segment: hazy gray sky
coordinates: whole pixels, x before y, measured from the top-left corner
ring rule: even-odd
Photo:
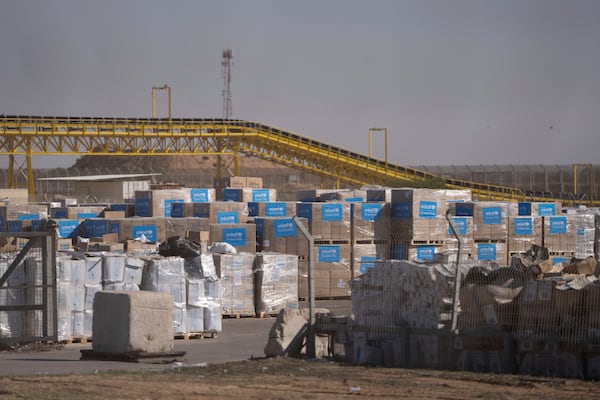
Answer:
[[[151,117],[151,86],[167,84],[172,88],[172,117],[222,117],[221,59],[223,49],[232,48],[234,64],[232,74],[233,117],[263,122],[341,147],[368,154],[368,128],[387,127],[389,160],[402,165],[491,164],[569,164],[578,162],[597,163],[600,150],[600,0],[330,0],[274,1],[42,0],[2,0],[0,16],[0,113],[23,115],[128,117]],[[157,116],[167,116],[166,91],[157,92]],[[375,135],[374,154],[383,158],[383,135]]]

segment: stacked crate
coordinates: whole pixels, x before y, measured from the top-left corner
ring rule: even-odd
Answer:
[[[382,260],[388,258],[391,234],[390,225],[390,208],[389,204],[382,202],[353,202],[351,205],[351,226],[352,262],[351,271],[353,277],[359,276],[366,271],[366,269],[374,267],[376,260]]]
[[[171,189],[157,189],[151,190],[135,191],[135,208],[136,216],[141,217],[171,217],[171,204],[178,202],[191,202],[191,188],[173,188]]]
[[[509,203],[505,202],[481,201],[476,202],[468,202],[461,206],[473,209],[473,224],[474,254],[475,260],[480,261],[494,262],[500,265],[508,265],[508,246],[509,210]]]
[[[583,376],[583,367],[581,363],[581,345],[585,342],[586,324],[586,312],[584,308],[586,291],[560,287],[562,283],[557,284],[553,279],[528,281],[523,288],[520,305],[519,316],[519,321],[516,333],[517,343],[517,352],[521,361],[520,372],[524,374],[550,374],[573,378]]]
[[[254,253],[223,254],[215,253],[213,256],[217,274],[221,280],[222,298],[221,309],[223,315],[234,316],[255,316],[254,301]]]
[[[187,331],[187,316],[186,312],[187,290],[186,276],[184,266],[184,259],[177,257],[152,257],[147,260],[147,264],[143,274],[141,289],[165,293],[172,295],[174,300],[173,311],[173,325],[175,334],[185,334]]]
[[[29,256],[20,263],[8,278],[7,282],[0,288],[0,306],[14,306],[16,307],[35,303],[39,304],[42,298],[42,277],[41,258],[38,256]],[[39,337],[42,336],[42,310],[22,310],[14,309],[9,311],[0,311],[0,339],[5,338]],[[8,270],[10,263],[3,258],[0,262],[0,277]]]
[[[0,232],[20,232],[24,231],[37,230],[41,220],[48,217],[48,204],[9,204],[7,205],[0,205]],[[5,237],[0,240],[0,251],[17,251],[24,247],[28,240],[19,238]]]
[[[452,295],[453,288],[451,274],[440,265],[431,265],[427,266],[406,261],[393,260],[380,263],[352,282],[352,308],[354,316],[353,326],[358,327],[357,331],[364,332],[364,336],[354,342],[354,362],[381,365],[385,362],[391,366],[418,367],[436,367],[444,365],[444,358],[448,348],[442,337],[433,333],[448,326],[450,319],[450,312],[448,300]],[[405,326],[418,329],[431,329],[432,335],[410,333],[408,338],[392,328],[400,326]]]
[[[187,301],[186,305],[187,323],[187,332],[191,334],[206,333],[214,334],[222,331],[221,310],[221,282],[217,275],[216,268],[212,254],[204,253],[197,257],[188,258],[184,259],[184,267],[186,274],[186,281]]]
[[[171,215],[175,218],[189,217],[206,218],[213,224],[220,223],[238,224],[247,222],[249,213],[247,204],[242,202],[226,201],[215,201],[217,202],[199,203],[175,203],[171,205],[172,211]]]
[[[567,214],[568,218],[572,219],[573,221],[575,232],[575,257],[579,259],[584,259],[588,257],[595,257],[594,245],[596,237],[596,216],[590,212],[577,210],[576,212]]]
[[[224,200],[224,190],[227,188],[242,188],[259,189],[263,188],[263,181],[261,177],[249,177],[231,176],[233,177],[216,178],[213,180],[213,184],[215,191],[216,200]]]
[[[182,237],[187,237],[189,231],[198,232],[209,232],[210,221],[208,218],[194,217],[184,217],[182,218],[165,218],[165,229],[167,238],[175,236]]]
[[[209,245],[225,242],[232,246],[239,252],[256,252],[257,245],[256,234],[256,226],[253,224],[249,224],[209,224]]]
[[[272,315],[278,313],[281,309],[288,308],[298,309],[298,257],[288,254],[266,252],[256,254],[256,259],[254,264],[255,282],[254,293],[255,291],[255,312],[257,315],[266,314]]]
[[[67,214],[66,219],[77,219],[81,220],[83,219],[100,217],[106,209],[106,206],[71,206],[66,208]]]
[[[308,240],[298,229],[293,219],[288,217],[255,217],[254,224],[256,228],[257,246],[258,251],[273,252],[296,255],[301,260],[306,261],[308,254]],[[299,218],[299,222],[305,226],[307,221],[303,218]]]
[[[576,251],[577,221],[575,217],[565,214],[544,218],[544,246],[548,248],[549,253],[552,257],[556,257],[561,260],[574,256]]]
[[[337,189],[307,189],[305,190],[298,190],[296,193],[296,200],[302,202],[319,202],[332,201],[336,200]]]
[[[468,215],[461,215],[457,216],[451,216],[453,222],[463,246],[462,249],[462,253],[466,258],[472,258],[474,253],[473,224],[473,217]],[[448,224],[448,237],[444,246],[445,251],[451,254],[456,254],[458,251],[458,240],[455,235],[449,222]]]
[[[270,188],[225,188],[223,191],[223,200],[226,201],[241,202],[245,203],[252,202],[265,202],[276,201],[277,197],[276,189]]]
[[[350,189],[346,190],[341,190],[337,192],[336,191],[335,200],[345,202],[353,202],[351,203],[359,202],[363,202],[367,201],[367,191],[362,189],[353,190]]]
[[[391,189],[391,259],[426,260],[432,260],[435,254],[443,252],[447,237],[447,222],[445,218],[446,206],[446,191],[433,189]]]
[[[289,202],[272,201],[268,202],[248,202],[248,217],[290,217],[296,214],[296,202]]]
[[[302,202],[296,204],[296,215],[307,219],[309,231],[315,240],[326,241],[334,241],[349,242],[350,234],[350,203],[334,202]]]
[[[351,203],[332,200],[328,202],[300,202],[296,204],[296,215],[307,220],[308,230],[315,240],[315,278],[315,297],[335,297],[346,296],[350,294],[348,282],[352,276],[351,270],[350,217]],[[302,296],[306,292],[307,282],[303,278],[303,273],[307,268],[308,264],[299,266],[300,275],[299,292]]]
[[[528,250],[534,245],[542,246],[544,234],[543,220],[557,215],[560,211],[561,207],[561,203],[529,202],[510,203],[509,216],[509,238],[508,247],[510,256],[522,254]]]
[[[84,221],[84,229],[86,233],[86,237],[101,237],[108,233],[118,233],[118,239],[122,242],[132,239],[139,239],[143,238],[145,242],[164,242],[167,238],[166,221],[164,217],[137,217],[133,218],[111,219],[110,220],[102,219],[90,219]]]

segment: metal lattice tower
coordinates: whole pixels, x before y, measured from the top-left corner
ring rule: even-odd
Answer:
[[[222,70],[222,74],[224,83],[223,96],[223,119],[230,119],[232,115],[232,106],[231,83],[231,74],[232,58],[233,58],[231,49],[226,49],[223,51]]]

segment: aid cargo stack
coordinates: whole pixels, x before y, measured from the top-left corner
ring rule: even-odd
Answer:
[[[408,188],[404,189],[391,189],[391,258],[402,260],[433,260],[435,255],[442,252],[448,235],[447,221],[445,217],[446,207],[446,191],[434,189],[417,189]]]
[[[384,260],[388,258],[390,246],[391,232],[390,227],[391,209],[389,203],[381,202],[351,202],[351,225],[352,229],[351,233],[352,249],[352,277],[354,278],[366,272],[367,268],[373,268],[378,260]]]
[[[245,223],[248,219],[248,208],[246,203],[230,201],[217,201],[206,203],[173,203],[171,206],[172,209],[171,216],[175,218],[186,217],[199,217],[209,219],[210,223]]]
[[[292,309],[298,309],[298,257],[290,254],[275,253],[269,252],[257,253],[254,265],[255,282],[254,289],[254,303],[256,315],[277,315],[281,309],[289,308]]]
[[[543,228],[542,217],[548,217],[556,215],[557,206],[553,203],[521,202],[511,204],[509,211],[509,240],[508,245],[509,253],[509,257],[516,255],[521,255],[531,249],[533,245],[542,246]]]
[[[448,352],[447,335],[423,334],[411,334],[408,338],[397,328],[403,326],[417,330],[438,330],[448,327],[451,315],[448,300],[452,298],[453,285],[452,273],[441,264],[430,265],[398,260],[389,260],[377,264],[374,268],[370,268],[362,275],[352,282],[352,308],[354,316],[354,328],[353,361],[358,364],[381,365],[392,367],[420,367],[433,368],[445,365]]]
[[[309,231],[314,239],[315,247],[315,297],[323,298],[340,297],[346,297],[350,295],[350,289],[348,283],[351,278],[350,211],[351,203],[333,200],[325,202],[299,202],[296,206],[296,216],[306,219]],[[304,282],[301,276],[299,293],[305,293],[303,286]]]
[[[254,303],[254,275],[253,270],[255,253],[245,252],[241,252],[237,254],[221,254],[217,253],[213,254],[214,262],[217,274],[221,280],[222,300],[221,309],[223,315],[240,317],[241,316],[255,316]]]
[[[461,218],[472,218],[473,223],[472,228],[473,247],[472,254],[474,260],[485,262],[489,261],[501,265],[507,265],[508,259],[508,253],[507,249],[508,239],[508,225],[509,203],[505,202],[477,201],[462,202],[450,203],[451,213],[455,216]],[[463,220],[457,220],[462,224],[464,221],[466,232],[468,232],[469,219]]]
[[[446,190],[446,206],[454,223],[463,246],[462,251],[463,259],[468,259],[473,257],[474,246],[473,231],[473,217],[471,212],[461,213],[460,205],[472,201],[472,194],[470,190],[453,189],[451,190]],[[444,251],[451,257],[457,255],[459,242],[451,228],[449,221],[447,224],[447,237],[445,242]]]

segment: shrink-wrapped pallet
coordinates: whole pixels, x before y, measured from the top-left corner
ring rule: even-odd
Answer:
[[[135,208],[136,216],[141,217],[171,217],[171,204],[175,202],[191,202],[191,188],[175,188],[173,189],[161,189],[137,191],[135,193]]]
[[[216,268],[220,276],[222,295],[222,313],[228,315],[254,315],[254,275],[253,273],[254,253],[248,253],[245,252],[236,254],[213,254]]]
[[[284,308],[298,308],[298,256],[279,253],[264,252],[256,254],[256,259],[254,263],[255,285],[254,289],[256,297],[255,308],[256,314],[264,313],[269,314],[277,313]]]
[[[424,189],[392,189],[391,196],[391,216],[392,242],[399,243],[415,244],[439,242],[441,244],[447,236],[447,222],[445,218],[446,206],[446,190]]]
[[[299,217],[306,218],[308,225],[308,229],[315,240],[332,241],[350,241],[350,203],[334,202],[304,202],[296,204],[296,213]]]
[[[225,242],[232,246],[239,252],[255,252],[257,247],[256,236],[256,228],[254,224],[209,224],[209,243],[211,244]]]
[[[390,220],[391,216],[389,204],[381,202],[376,203],[372,202],[368,203],[361,202],[351,203],[351,224],[352,228],[351,237],[354,243],[368,241],[379,241],[377,242],[389,241],[391,237],[391,231]]]

